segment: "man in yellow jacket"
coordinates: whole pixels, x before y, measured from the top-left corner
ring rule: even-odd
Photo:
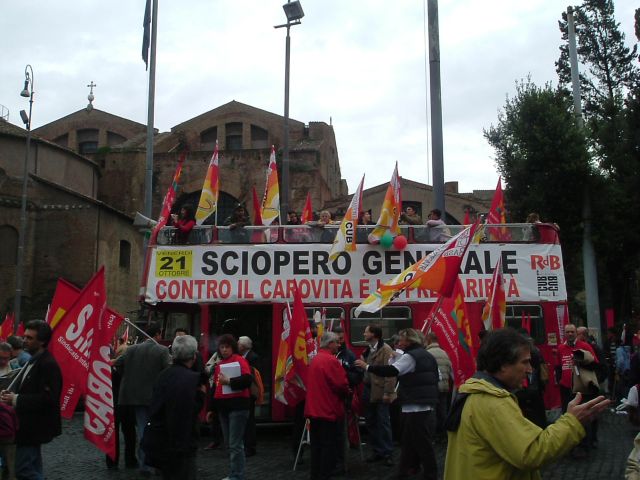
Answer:
[[[445,466],[445,480],[531,480],[540,478],[539,468],[556,460],[576,446],[585,435],[584,425],[592,420],[610,404],[602,396],[581,405],[581,393],[570,403],[566,413],[544,430],[535,425],[524,417],[512,392],[521,386],[527,375],[531,373],[529,340],[514,330],[508,328],[493,331],[484,338],[477,357],[478,372],[460,387],[447,422],[448,437],[449,441]]]

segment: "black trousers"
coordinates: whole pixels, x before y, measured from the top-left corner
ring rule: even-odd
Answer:
[[[195,452],[188,455],[183,454],[181,455],[177,455],[168,462],[161,470],[162,480],[174,480],[178,479],[183,480],[196,480],[197,475],[196,456]]]
[[[134,468],[138,466],[136,455],[136,433],[135,428],[136,422],[134,406],[124,406],[116,405],[114,409],[116,452],[116,458],[112,461],[107,455],[106,460],[107,466],[116,466],[119,464],[120,450],[120,437],[119,432],[122,431],[125,444],[125,467]]]
[[[340,429],[342,425],[342,419],[335,421],[331,421],[311,418],[310,421],[311,463],[310,468],[310,476],[311,480],[328,480],[335,468],[336,462],[337,451],[340,440]]]
[[[402,429],[401,452],[399,473],[399,477],[406,477],[411,469],[418,468],[421,464],[423,468],[423,478],[426,480],[438,480],[438,472],[435,454],[433,447],[433,441],[436,429],[436,416],[435,411],[427,411],[411,413],[402,413]]]

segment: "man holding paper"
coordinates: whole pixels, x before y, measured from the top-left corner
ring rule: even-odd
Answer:
[[[230,456],[230,469],[229,480],[244,480],[245,455],[244,450],[244,435],[250,407],[250,387],[252,380],[251,370],[246,360],[239,354],[237,342],[232,335],[226,334],[218,338],[218,351],[221,361],[215,368],[214,377],[215,386],[214,399],[215,407],[219,417],[225,441],[228,445]],[[213,414],[212,410],[208,415],[210,421]]]

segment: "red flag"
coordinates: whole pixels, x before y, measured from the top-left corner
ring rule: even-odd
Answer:
[[[116,454],[116,437],[118,433],[115,427],[114,406],[111,371],[109,339],[113,336],[123,319],[120,315],[106,308],[98,318],[92,343],[90,348],[89,363],[89,368],[86,385],[84,424],[84,436],[112,459],[115,460]]]
[[[462,284],[457,278],[451,297],[441,298],[435,305],[427,320],[430,324],[430,329],[438,336],[439,344],[451,359],[454,376],[454,382],[457,387],[463,383],[475,373],[474,353],[476,349],[473,339],[469,316],[467,312]]]
[[[186,152],[180,153],[178,164],[171,184],[164,198],[160,215],[157,223],[154,227],[150,239],[150,244],[152,245],[156,243],[158,232],[166,225],[170,215],[171,209],[175,200],[182,169],[186,156]]]
[[[78,298],[79,289],[69,282],[59,277],[53,298],[45,320],[48,322],[52,329],[56,327],[62,318]]]
[[[315,351],[315,346],[309,326],[309,322],[307,317],[299,290],[296,285],[294,292],[294,301],[291,325],[291,334],[289,337],[289,345],[293,360],[293,366],[292,373],[300,378],[304,386],[307,381],[307,376],[309,364],[309,357],[311,353]]]
[[[504,196],[501,184],[501,177],[499,177],[498,183],[494,195],[490,209],[486,221],[487,224],[506,224],[506,212],[504,200]],[[511,240],[511,235],[509,231],[506,227],[490,227],[487,232],[490,240],[504,241]]]
[[[485,329],[488,330],[503,328],[505,326],[506,306],[506,296],[504,288],[504,281],[502,271],[502,261],[500,256],[493,273],[491,288],[482,313],[482,319]]]
[[[306,200],[303,211],[302,212],[300,222],[301,220],[301,224],[304,224],[313,220],[313,212],[312,208],[311,195],[309,191],[307,194]]]
[[[263,223],[261,211],[261,205],[254,185],[252,188],[253,205],[254,213],[254,220],[253,224],[257,226],[263,226]]]
[[[464,226],[471,224],[470,215],[470,213],[468,209],[465,209],[465,213],[463,221],[463,225],[466,225]]]
[[[5,319],[0,327],[0,340],[4,341],[13,334],[14,322],[14,318],[15,318],[13,313],[8,313],[5,315]]]
[[[20,322],[18,326],[18,329],[16,333],[14,334],[18,337],[22,338],[24,335],[25,330],[24,323],[22,322]]]

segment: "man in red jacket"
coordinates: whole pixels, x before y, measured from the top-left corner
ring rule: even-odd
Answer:
[[[565,342],[558,346],[557,352],[560,370],[559,381],[562,405],[562,413],[566,412],[568,403],[573,395],[572,391],[573,385],[573,375],[576,365],[574,361],[574,352],[578,350],[586,350],[592,354],[597,363],[597,358],[591,346],[587,343],[577,339],[577,330],[575,324],[567,324],[564,328],[564,332]]]
[[[310,480],[327,480],[335,467],[336,452],[339,447],[340,431],[344,414],[344,398],[348,392],[348,383],[346,374],[341,364],[335,356],[339,347],[337,335],[333,332],[326,332],[321,339],[320,348],[309,368],[305,412],[305,416],[310,419],[311,461]]]

